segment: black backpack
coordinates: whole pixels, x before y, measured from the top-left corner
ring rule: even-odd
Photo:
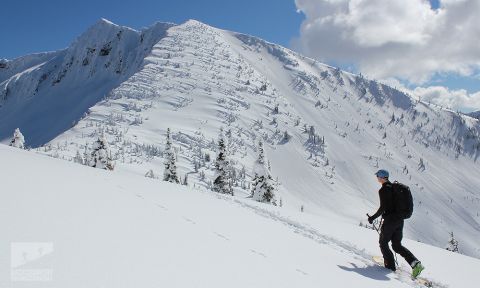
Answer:
[[[394,193],[394,198],[393,196],[394,201],[395,213],[403,219],[407,219],[410,218],[413,212],[413,199],[412,194],[409,187],[396,181],[392,183],[392,189]]]

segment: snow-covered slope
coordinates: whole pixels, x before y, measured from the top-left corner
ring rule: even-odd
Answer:
[[[35,147],[42,145],[71,127],[84,115],[88,108],[94,105],[106,96],[108,92],[133,74],[141,67],[143,59],[150,51],[152,46],[165,35],[165,31],[174,24],[158,23],[142,31],[136,31],[126,27],[117,26],[105,19],[101,19],[73,42],[67,49],[55,52],[30,55],[9,61],[2,61],[0,68],[0,139],[8,137],[12,129],[19,126],[27,134],[31,135],[28,145]]]
[[[77,151],[88,149],[103,129],[110,144],[118,169],[142,175],[150,169],[159,175],[163,170],[162,153],[166,129],[171,127],[174,146],[178,149],[179,172],[182,177],[187,174],[191,185],[207,187],[213,174],[212,163],[204,160],[207,153],[214,159],[217,134],[222,127],[229,143],[230,158],[238,172],[245,168],[246,177],[237,180],[236,195],[241,198],[249,194],[248,186],[256,153],[256,143],[261,136],[264,140],[272,174],[281,183],[277,197],[281,198],[285,209],[299,210],[302,205],[307,213],[335,218],[353,225],[365,220],[365,212],[373,213],[378,205],[378,184],[373,174],[379,167],[389,169],[393,178],[411,186],[415,199],[415,211],[405,234],[414,239],[444,248],[453,230],[460,243],[460,252],[479,257],[480,212],[480,170],[477,159],[480,154],[479,120],[413,99],[404,93],[383,84],[341,71],[255,37],[217,29],[193,20],[180,25],[167,25],[145,31],[160,31],[142,46],[142,33],[102,21],[91,29],[104,28],[109,36],[90,36],[88,31],[66,50],[54,53],[63,55],[62,66],[49,80],[45,96],[28,98],[28,93],[10,92],[0,111],[0,139],[6,142],[17,126],[23,131],[28,144],[35,147],[49,141],[40,151],[56,157],[71,160]],[[27,79],[51,61],[38,68],[29,68],[10,77],[1,84],[15,92],[29,88]],[[107,44],[115,39],[124,44],[113,45],[109,55],[98,55]],[[120,59],[137,59],[121,62],[129,63],[125,73],[115,74]],[[88,54],[88,47],[97,47],[86,68],[81,63]],[[53,84],[65,67],[67,71],[60,83]],[[67,68],[71,56],[81,62]],[[130,47],[120,49],[126,57],[118,57],[117,47]],[[64,84],[66,95],[55,92]],[[99,75],[88,76],[93,66]],[[124,31],[119,40],[116,36],[119,30]],[[200,171],[206,172],[205,181],[200,176]]]
[[[303,287],[417,287],[405,273],[392,273],[371,263],[371,255],[378,255],[377,234],[371,230],[325,218],[228,196],[136,176],[124,171],[111,172],[87,167],[0,145],[0,175],[4,176],[1,184],[0,203],[2,235],[0,242],[0,286],[5,287],[24,285],[58,287]],[[426,266],[424,276],[433,281],[436,287],[471,287],[476,281],[476,273],[480,268],[480,260],[405,239],[405,245],[417,254]],[[403,269],[408,270],[405,263],[400,259]],[[27,279],[35,282],[15,282]]]
[[[468,115],[474,118],[479,119],[480,119],[480,111],[476,111],[474,112],[468,114]]]

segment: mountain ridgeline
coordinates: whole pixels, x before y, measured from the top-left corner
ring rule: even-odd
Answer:
[[[24,130],[25,134],[31,135],[27,143],[33,147],[41,146],[73,126],[84,114],[89,108],[99,102],[110,91],[139,70],[146,55],[150,53],[152,46],[164,36],[167,29],[174,24],[158,23],[147,29],[140,31],[118,26],[104,19],[102,19],[79,37],[66,49],[54,52],[29,55],[9,61],[4,60],[0,66],[0,139],[10,136],[12,128],[17,126]]]
[[[286,209],[302,209],[306,212],[338,218],[357,223],[364,220],[365,213],[373,211],[378,204],[378,184],[373,174],[379,168],[389,169],[393,178],[410,186],[415,199],[415,211],[406,228],[408,237],[442,247],[446,245],[450,232],[454,231],[462,253],[480,258],[480,252],[476,238],[480,230],[480,201],[479,188],[480,125],[478,119],[429,103],[422,102],[390,86],[323,64],[282,47],[248,35],[217,29],[194,20],[179,25],[160,23],[139,31],[101,20],[79,37],[67,49],[0,61],[0,140],[8,143],[16,127],[25,135],[26,144],[40,152],[71,161],[78,152],[87,151],[100,133],[106,137],[118,169],[130,170],[142,175],[150,170],[158,174],[162,171],[162,155],[167,128],[171,128],[172,142],[176,150],[180,176],[189,175],[189,184],[210,187],[217,138],[221,128],[226,137],[230,162],[236,175],[235,196],[250,195],[249,187],[259,139],[263,140],[272,176],[279,180],[278,197]]]

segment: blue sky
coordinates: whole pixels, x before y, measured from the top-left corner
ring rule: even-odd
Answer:
[[[147,0],[125,1],[103,0],[1,0],[0,5],[0,33],[1,37],[0,58],[10,59],[31,53],[61,49],[68,46],[72,41],[100,18],[106,18],[117,24],[131,27],[137,29],[150,25],[156,21],[182,23],[189,19],[195,19],[215,27],[250,34],[287,47],[292,48],[292,40],[301,36],[301,23],[308,20],[306,15],[297,12],[296,0]],[[469,93],[480,92],[480,71],[476,71],[476,76],[459,76],[453,73],[439,73],[428,82],[422,84],[423,87],[434,86],[444,86],[451,90],[465,89]],[[429,0],[433,10],[440,8],[442,0]],[[322,0],[298,0],[310,5],[322,2]],[[402,81],[404,85],[410,89],[414,89],[416,85]],[[324,63],[335,64],[334,59],[321,59]],[[480,106],[479,94],[476,101],[474,106]],[[355,63],[343,67],[356,67]],[[321,46],[325,39],[319,37]],[[440,97],[431,91],[432,97]],[[450,97],[451,93],[442,97]]]
[[[144,0],[129,1],[81,0],[74,1],[68,0],[2,0],[0,4],[0,10],[4,11],[0,20],[0,33],[2,40],[0,47],[0,58],[10,59],[30,53],[55,50],[68,46],[70,42],[83,32],[100,18],[105,18],[117,24],[131,27],[137,29],[150,25],[157,21],[167,22],[182,23],[189,19],[195,19],[215,27],[231,30],[254,35],[287,47],[291,38],[297,35],[303,18],[302,14],[296,12],[294,0],[243,0],[239,1],[225,0]]]

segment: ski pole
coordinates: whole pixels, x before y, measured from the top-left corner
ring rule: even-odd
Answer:
[[[374,222],[372,222],[372,225],[374,229],[377,233],[378,234],[380,234],[379,229],[378,230]],[[366,213],[367,217],[371,217],[370,216],[367,212],[367,215]]]

